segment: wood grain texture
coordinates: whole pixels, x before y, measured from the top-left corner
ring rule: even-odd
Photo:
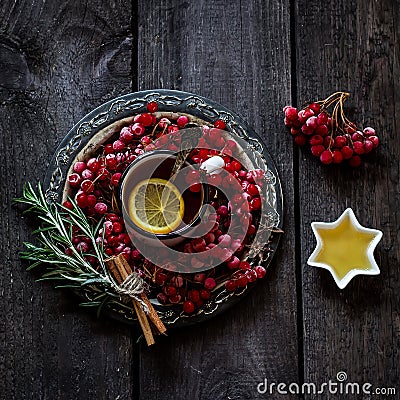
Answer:
[[[242,2],[208,1],[187,2],[181,1],[139,1],[138,28],[138,75],[139,89],[164,88],[184,90],[206,96],[225,105],[243,117],[262,137],[277,163],[281,174],[286,202],[285,234],[276,258],[270,268],[268,278],[234,309],[198,326],[175,332],[152,349],[141,349],[141,399],[193,398],[198,399],[255,399],[265,397],[257,393],[257,384],[266,378],[276,382],[298,382],[297,350],[296,295],[294,240],[293,189],[291,141],[286,139],[280,108],[290,101],[289,3],[253,1]]]
[[[130,329],[108,321],[100,321],[77,306],[77,300],[71,297],[71,293],[54,291],[50,285],[34,283],[34,276],[24,270],[18,257],[23,241],[31,240],[29,225],[33,221],[24,221],[11,205],[12,198],[20,194],[24,180],[34,182],[43,178],[47,163],[59,142],[67,132],[86,112],[105,101],[130,90],[131,81],[130,72],[132,38],[130,32],[130,7],[123,1],[102,2],[6,1],[0,3],[0,123],[2,160],[0,170],[2,178],[0,228],[3,240],[0,245],[0,321],[0,399],[108,399],[113,398],[128,399],[132,397],[132,378],[134,371],[131,366],[132,346]]]
[[[362,126],[374,126],[381,139],[381,144],[375,155],[371,155],[360,169],[322,167],[309,153],[300,152],[300,196],[303,279],[305,381],[321,383],[335,378],[338,371],[346,371],[349,382],[370,382],[376,387],[398,386],[400,357],[399,300],[400,281],[399,276],[399,214],[398,209],[400,197],[399,172],[399,132],[398,121],[399,99],[399,2],[385,0],[380,2],[370,1],[346,2],[298,1],[296,21],[297,45],[298,104],[312,99],[323,98],[337,90],[350,91],[351,98],[346,105],[350,115]],[[384,236],[375,253],[382,274],[376,277],[356,277],[343,292],[339,290],[328,272],[306,266],[306,261],[315,244],[310,223],[317,220],[334,221],[348,207],[352,207],[361,224],[382,229]],[[325,394],[319,398],[340,398],[334,395]]]

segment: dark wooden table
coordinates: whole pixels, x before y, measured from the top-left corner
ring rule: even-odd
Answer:
[[[340,371],[347,372],[348,382],[370,382],[375,387],[396,387],[397,394],[388,398],[400,398],[399,211],[400,200],[399,149],[400,77],[399,60],[399,1],[386,0],[292,1],[172,1],[99,1],[3,0],[0,5],[1,215],[0,310],[0,399],[260,399],[268,396],[257,392],[257,384],[264,381],[280,383],[327,382]],[[11,205],[11,199],[21,193],[23,182],[42,180],[51,155],[70,127],[90,110],[108,100],[125,93],[150,88],[169,88],[194,92],[220,102],[243,117],[261,135],[276,162],[282,180],[285,200],[284,236],[267,278],[240,304],[214,320],[170,334],[151,348],[135,344],[138,333],[109,319],[99,319],[79,308],[71,293],[52,290],[51,285],[35,283],[32,275],[23,270],[18,255],[24,241],[31,239],[31,227]],[[323,98],[338,89],[352,92],[347,108],[360,124],[374,126],[381,138],[381,146],[361,169],[324,168],[308,153],[295,148],[283,124],[282,106]],[[356,277],[345,290],[339,290],[328,272],[305,265],[315,243],[310,224],[313,220],[334,220],[348,207],[352,207],[363,225],[381,229],[385,234],[375,254],[382,273],[375,277]],[[347,396],[325,393],[318,396],[304,395],[308,399],[371,398],[367,395]],[[268,398],[298,398],[302,396],[274,394]]]

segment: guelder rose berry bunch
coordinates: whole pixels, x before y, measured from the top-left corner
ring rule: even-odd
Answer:
[[[312,154],[320,159],[323,164],[339,164],[347,160],[350,166],[358,168],[361,164],[361,156],[369,153],[378,146],[379,140],[373,128],[369,127],[365,128],[361,131],[354,122],[352,122],[344,115],[343,105],[350,94],[343,92],[336,92],[323,101],[314,102],[299,110],[291,106],[284,107],[285,118],[284,121],[286,126],[290,129],[290,133],[294,136],[294,140],[297,145],[302,146],[309,144]],[[332,114],[328,111],[333,107]]]
[[[179,250],[185,253],[191,253],[192,269],[205,263],[202,253],[219,245],[221,259],[216,267],[203,272],[183,274],[164,269],[150,262],[134,247],[125,228],[123,219],[116,200],[120,178],[123,172],[136,157],[148,151],[164,148],[174,151],[179,150],[179,142],[174,141],[175,133],[186,126],[190,122],[188,116],[182,115],[174,119],[156,115],[158,108],[157,102],[147,103],[147,112],[135,115],[132,122],[117,132],[96,152],[86,159],[78,161],[73,165],[72,171],[67,178],[71,194],[77,205],[95,225],[102,221],[96,242],[103,247],[106,257],[122,254],[133,269],[146,280],[152,291],[151,296],[157,298],[161,304],[180,304],[184,313],[192,314],[208,300],[216,288],[223,287],[229,292],[241,290],[254,281],[265,276],[267,270],[262,266],[253,266],[248,262],[243,260],[246,246],[250,245],[257,230],[261,206],[260,189],[263,183],[263,170],[247,171],[234,155],[239,152],[235,140],[225,140],[221,135],[220,129],[226,129],[225,121],[219,119],[215,121],[213,127],[203,126],[203,134],[196,149],[189,156],[193,162],[199,165],[217,154],[224,160],[224,170],[230,173],[223,178],[220,174],[209,175],[207,179],[213,192],[211,205],[216,209],[216,220],[212,230],[200,238],[186,239]],[[99,268],[98,260],[92,254],[91,240],[81,231],[74,226],[72,242],[74,246],[94,268]],[[240,227],[245,230],[245,239],[241,241],[227,233],[230,226],[232,213],[240,216]],[[201,175],[198,170],[192,170],[186,178],[192,192],[201,191],[201,184],[197,182]],[[219,187],[229,188],[235,180],[240,183],[241,190],[229,202]],[[73,209],[73,205],[69,200],[62,204],[69,209]],[[65,251],[68,255],[72,250],[68,247]],[[244,202],[248,211],[244,212]]]

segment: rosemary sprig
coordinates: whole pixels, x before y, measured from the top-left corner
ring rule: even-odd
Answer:
[[[27,182],[23,188],[22,197],[14,199],[15,203],[23,204],[30,207],[23,212],[35,214],[40,221],[40,226],[34,233],[38,238],[38,244],[24,243],[27,250],[21,253],[21,258],[30,262],[29,270],[45,263],[47,267],[40,280],[52,280],[61,281],[57,287],[70,287],[78,289],[91,289],[95,293],[99,291],[101,285],[101,299],[94,297],[92,301],[83,304],[103,307],[110,298],[117,297],[112,291],[112,282],[104,263],[104,255],[102,246],[95,241],[102,223],[101,219],[96,226],[92,226],[85,215],[73,200],[69,199],[73,205],[73,209],[71,210],[58,204],[50,204],[46,201],[40,184],[37,185],[37,194],[31,184]],[[82,233],[90,239],[94,254],[78,251],[73,244],[73,226],[77,227]],[[95,268],[86,260],[87,256],[93,256],[98,260],[99,268]]]

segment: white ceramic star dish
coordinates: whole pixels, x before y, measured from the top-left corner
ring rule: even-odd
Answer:
[[[322,268],[328,270],[333,277],[338,287],[343,290],[355,275],[378,275],[380,271],[374,257],[374,251],[383,234],[380,230],[363,227],[358,221],[352,209],[348,207],[339,218],[333,222],[313,222],[311,226],[317,241],[316,247],[307,261],[308,265]],[[325,243],[325,247],[319,231],[333,230],[339,227],[346,219],[350,219],[351,227],[362,236],[369,235],[371,239],[364,249],[369,264],[363,268],[348,265],[348,270],[344,276],[340,277],[334,267],[326,262],[322,262],[320,258],[323,257],[326,246],[330,244]],[[346,257],[346,254],[342,254],[341,257]]]

